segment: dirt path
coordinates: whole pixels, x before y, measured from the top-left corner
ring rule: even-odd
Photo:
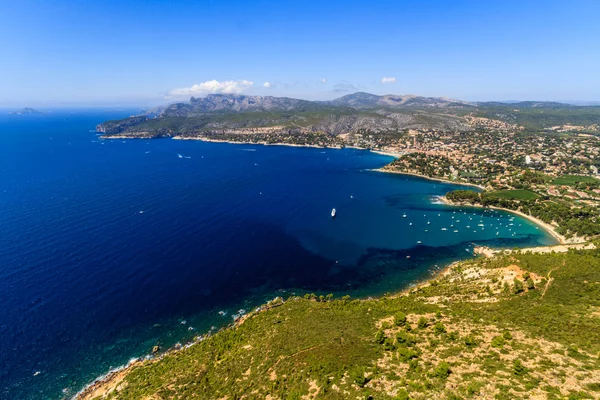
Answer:
[[[547,277],[547,281],[541,296],[543,298],[551,284],[554,279],[554,278],[551,277],[551,273],[559,268],[560,267],[556,267],[548,272]],[[565,265],[565,261],[563,261],[562,266],[564,267]]]

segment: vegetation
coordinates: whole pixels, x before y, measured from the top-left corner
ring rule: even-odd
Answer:
[[[559,185],[563,185],[576,186],[580,183],[584,183],[586,187],[590,184],[592,184],[596,187],[600,186],[600,181],[596,178],[588,176],[574,175],[564,175],[552,180],[552,184]]]
[[[540,197],[539,195],[529,190],[521,189],[515,190],[501,190],[489,192],[488,191],[487,196],[491,197],[495,197],[500,199],[517,200],[532,200],[536,199]]]
[[[429,399],[488,398],[492,399],[551,398],[592,398],[598,395],[600,380],[600,251],[588,250],[557,254],[521,254],[463,262],[432,282],[413,289],[407,294],[371,300],[327,299],[293,297],[250,315],[243,323],[198,340],[196,344],[134,367],[106,398],[133,399],[163,398],[176,399],[232,399],[255,398],[288,399],[310,398],[321,399]],[[528,280],[540,289],[529,289]]]

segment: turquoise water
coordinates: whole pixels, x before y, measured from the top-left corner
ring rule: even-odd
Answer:
[[[455,208],[436,203],[436,197],[458,187],[417,178],[371,171],[388,163],[392,158],[364,151],[226,144],[170,140],[99,141],[92,129],[103,120],[129,115],[124,113],[76,112],[34,117],[0,115],[0,338],[0,399],[69,398],[95,377],[146,353],[156,344],[166,347],[231,323],[234,317],[277,295],[311,292],[372,296],[401,289],[429,275],[451,261],[471,257],[474,243],[495,247],[521,247],[555,243],[549,235],[525,219],[502,212],[468,208]],[[334,206],[338,213],[334,220],[329,213]]]

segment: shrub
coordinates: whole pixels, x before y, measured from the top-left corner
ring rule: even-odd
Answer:
[[[407,320],[406,315],[402,312],[398,312],[394,317],[394,323],[398,326],[402,326],[406,324]]]
[[[350,374],[351,379],[360,387],[364,387],[369,381],[370,379],[365,376],[365,370],[362,368],[356,367]]]
[[[375,342],[379,344],[383,344],[386,338],[386,336],[383,330],[379,329],[381,330],[378,330],[375,336]]]
[[[383,344],[384,348],[384,350],[389,351],[395,350],[396,347],[392,338],[388,338],[386,337]]]
[[[527,369],[522,363],[519,359],[515,359],[513,363],[513,374],[517,376],[521,376],[525,375],[528,371]]]
[[[412,347],[416,342],[416,338],[415,336],[404,331],[399,331],[396,336],[398,344],[400,344],[404,345],[408,347]]]
[[[408,393],[405,389],[401,389],[397,392],[399,393],[393,398],[396,400],[409,400],[410,398]]]
[[[512,338],[513,338],[511,333],[507,330],[505,330],[502,335],[505,340],[512,340]]]
[[[398,357],[401,362],[408,362],[418,356],[417,352],[411,349],[405,347],[401,347],[398,351]]]
[[[408,361],[409,371],[413,372],[417,372],[419,369],[419,364],[418,360],[414,359],[412,359]]]
[[[478,345],[473,335],[469,335],[465,337],[465,345],[469,346],[471,346],[469,347]]]
[[[455,331],[453,331],[448,334],[448,339],[452,341],[454,341],[458,340],[459,336],[457,332]]]
[[[469,383],[467,387],[467,394],[470,396],[472,396],[478,393],[483,385],[482,383],[474,381],[473,381]]]
[[[449,365],[447,362],[440,362],[437,367],[433,370],[431,374],[433,377],[437,377],[443,379],[447,378],[451,372]]]
[[[513,294],[518,294],[523,292],[524,290],[523,283],[519,280],[515,278],[513,282]]]
[[[418,328],[423,329],[427,328],[429,324],[428,320],[424,317],[420,317],[417,324]]]
[[[530,276],[525,282],[526,286],[528,290],[533,290],[535,289],[535,285],[533,280],[532,280]]]
[[[501,348],[504,346],[505,342],[505,340],[503,336],[496,336],[492,339],[491,344],[491,346],[497,348]]]
[[[443,333],[446,333],[446,329],[444,325],[440,322],[437,322],[434,327],[434,333],[437,335],[439,335]]]

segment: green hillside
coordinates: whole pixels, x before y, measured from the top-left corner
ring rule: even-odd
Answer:
[[[446,274],[404,295],[371,300],[358,300],[309,297],[274,301],[266,310],[252,314],[237,327],[224,330],[189,347],[133,368],[129,374],[113,381],[105,398],[120,399],[465,399],[473,398],[508,399],[532,398],[563,399],[599,398],[600,394],[600,251],[572,251],[561,254],[514,255],[491,259],[478,259],[456,265]]]

